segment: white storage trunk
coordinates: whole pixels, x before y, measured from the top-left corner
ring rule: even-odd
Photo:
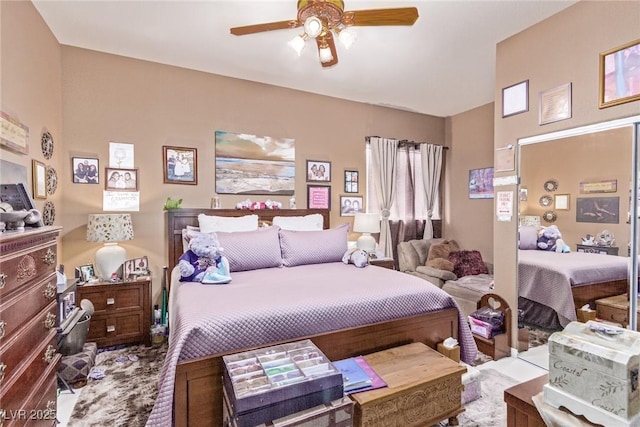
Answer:
[[[549,383],[544,388],[545,401],[555,407],[564,406],[576,414],[585,415],[590,421],[602,423],[606,421],[605,425],[638,425],[640,406],[640,391],[638,385],[638,375],[640,360],[640,333],[625,329],[613,327],[598,322],[590,321],[585,324],[580,322],[571,322],[563,331],[552,334],[549,339]]]

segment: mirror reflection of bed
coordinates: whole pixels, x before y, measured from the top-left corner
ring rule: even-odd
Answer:
[[[631,226],[629,212],[633,165],[633,122],[638,120],[637,116],[620,125],[602,124],[600,129],[595,126],[521,139],[518,148],[520,186],[518,258],[518,304],[525,326],[548,333],[562,329],[571,321],[576,320],[575,309],[587,305],[596,310],[595,300],[625,293],[630,289],[628,280]],[[537,239],[541,227],[548,227],[556,225],[569,253],[539,249]],[[548,360],[545,346],[521,353],[526,360],[544,367]],[[583,238],[591,243],[605,243],[605,248],[582,246]],[[596,209],[604,206],[604,213]]]

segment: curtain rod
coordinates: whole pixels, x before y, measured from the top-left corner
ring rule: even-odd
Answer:
[[[401,140],[400,139],[399,144],[408,144],[406,145],[412,144],[416,145],[423,144],[428,144],[428,142],[418,142],[406,140]],[[368,136],[364,138],[366,142],[370,142],[370,138],[375,137],[379,138],[379,136]],[[444,150],[448,150],[450,148],[446,146],[442,146],[442,147]],[[433,145],[437,145],[439,144],[435,144]]]

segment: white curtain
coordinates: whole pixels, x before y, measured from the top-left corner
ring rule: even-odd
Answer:
[[[429,239],[433,237],[433,230],[432,219],[434,207],[439,196],[439,188],[442,165],[442,153],[443,147],[439,145],[429,144],[420,144],[420,148],[422,165],[422,176],[424,184],[424,193],[427,210],[427,220],[425,225],[423,239]]]
[[[381,227],[379,243],[384,252],[384,256],[389,258],[393,257],[393,246],[389,222],[390,213],[394,198],[395,186],[397,171],[396,163],[398,146],[398,141],[394,139],[390,139],[375,137],[371,137],[370,142],[372,157],[372,163],[373,173],[375,177],[375,189],[381,215]]]

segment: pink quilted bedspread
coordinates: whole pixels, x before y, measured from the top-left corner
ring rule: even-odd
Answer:
[[[458,308],[453,298],[437,287],[417,277],[384,268],[371,266],[360,268],[340,263],[328,263],[285,268],[275,268],[232,273],[233,281],[227,285],[208,285],[172,280],[170,308],[171,319],[169,349],[159,382],[159,394],[148,422],[147,426],[171,426],[175,372],[178,362],[208,355],[262,345],[320,333],[405,317],[452,307]],[[465,319],[459,314],[458,340],[461,346],[461,358],[468,363],[476,358],[477,348]]]

